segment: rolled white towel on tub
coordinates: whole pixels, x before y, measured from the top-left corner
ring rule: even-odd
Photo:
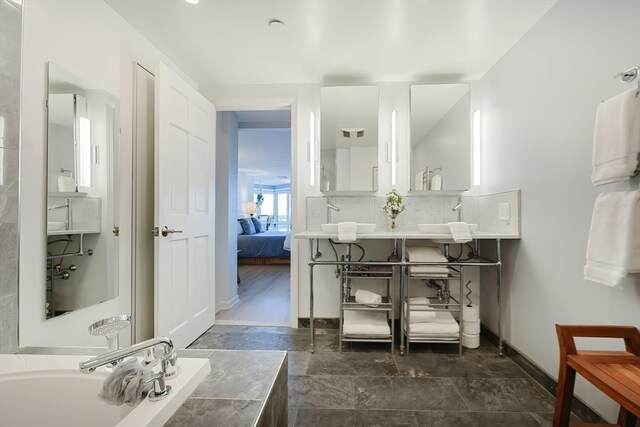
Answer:
[[[362,304],[366,304],[373,307],[377,307],[382,301],[382,296],[376,293],[367,290],[357,289],[355,294],[355,298],[356,302]]]

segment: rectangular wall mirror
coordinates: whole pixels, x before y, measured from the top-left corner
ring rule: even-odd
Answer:
[[[347,192],[351,191],[362,192],[377,192],[378,182],[378,90],[377,86],[336,86],[336,87],[321,87],[321,144],[320,167],[320,189],[324,192]]]
[[[118,293],[117,246],[118,227],[115,191],[117,187],[118,131],[118,101],[116,97],[54,64],[49,63],[47,112],[48,116],[47,149],[47,240],[46,305],[43,309],[47,319],[117,297]]]
[[[429,84],[427,85],[412,85],[410,89],[410,135],[411,141],[410,182],[412,191],[464,191],[470,189],[470,89],[468,84]]]

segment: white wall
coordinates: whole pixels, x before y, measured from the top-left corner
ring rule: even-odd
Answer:
[[[248,174],[238,171],[237,184],[237,195],[237,217],[239,217],[246,214],[246,204],[253,201],[254,191],[254,178]]]
[[[161,61],[167,63],[191,83],[172,63],[101,0],[86,0],[81,2],[70,0],[24,0],[22,88],[21,182],[20,265],[20,346],[47,345],[104,345],[104,338],[88,336],[87,326],[97,320],[120,313],[130,313],[130,267],[131,251],[130,232],[132,107],[134,60],[139,62],[153,72]],[[119,223],[121,232],[119,246],[119,297],[51,320],[44,320],[45,278],[45,254],[46,130],[47,64],[48,60],[115,95],[120,101],[120,164],[123,171],[120,175],[119,192]]]
[[[216,205],[215,226],[216,236],[215,247],[216,261],[215,280],[215,290],[216,312],[222,309],[227,309],[238,301],[237,288],[237,208],[239,204],[238,191],[238,116],[233,112],[218,112],[216,123]]]
[[[483,183],[480,194],[514,188],[522,189],[522,241],[504,244],[505,331],[508,341],[552,376],[557,377],[558,362],[557,341],[553,324],[612,324],[640,326],[640,274],[627,278],[621,288],[615,289],[583,280],[583,271],[592,207],[597,194],[603,192],[637,189],[640,179],[594,189],[590,183],[592,142],[595,110],[598,103],[630,87],[611,76],[640,63],[640,3],[636,1],[591,1],[577,2],[560,0],[472,89],[472,111],[481,108],[483,120]],[[577,385],[577,395],[613,422],[617,410],[614,403],[580,379]],[[490,274],[482,274],[482,321],[495,330],[495,291]]]

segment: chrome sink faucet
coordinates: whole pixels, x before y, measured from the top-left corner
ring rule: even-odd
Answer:
[[[458,202],[452,209],[452,211],[457,212],[458,216],[458,221],[460,222],[462,219],[462,212],[463,202],[461,196],[458,200]]]
[[[335,205],[331,203],[331,201],[330,197],[327,197],[326,206],[326,219],[327,223],[331,223],[331,210],[338,212],[340,211],[340,208]]]

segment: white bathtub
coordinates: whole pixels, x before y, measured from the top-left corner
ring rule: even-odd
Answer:
[[[161,401],[153,402],[146,399],[134,407],[124,405],[119,407],[108,405],[97,397],[109,372],[103,367],[90,374],[85,374],[79,371],[78,364],[92,356],[8,355],[0,355],[0,427],[33,427],[37,426],[58,427],[123,427],[162,426],[181,405],[210,371],[209,359],[191,359],[181,358],[177,361],[182,368],[182,374],[166,382],[173,388],[171,395]]]

